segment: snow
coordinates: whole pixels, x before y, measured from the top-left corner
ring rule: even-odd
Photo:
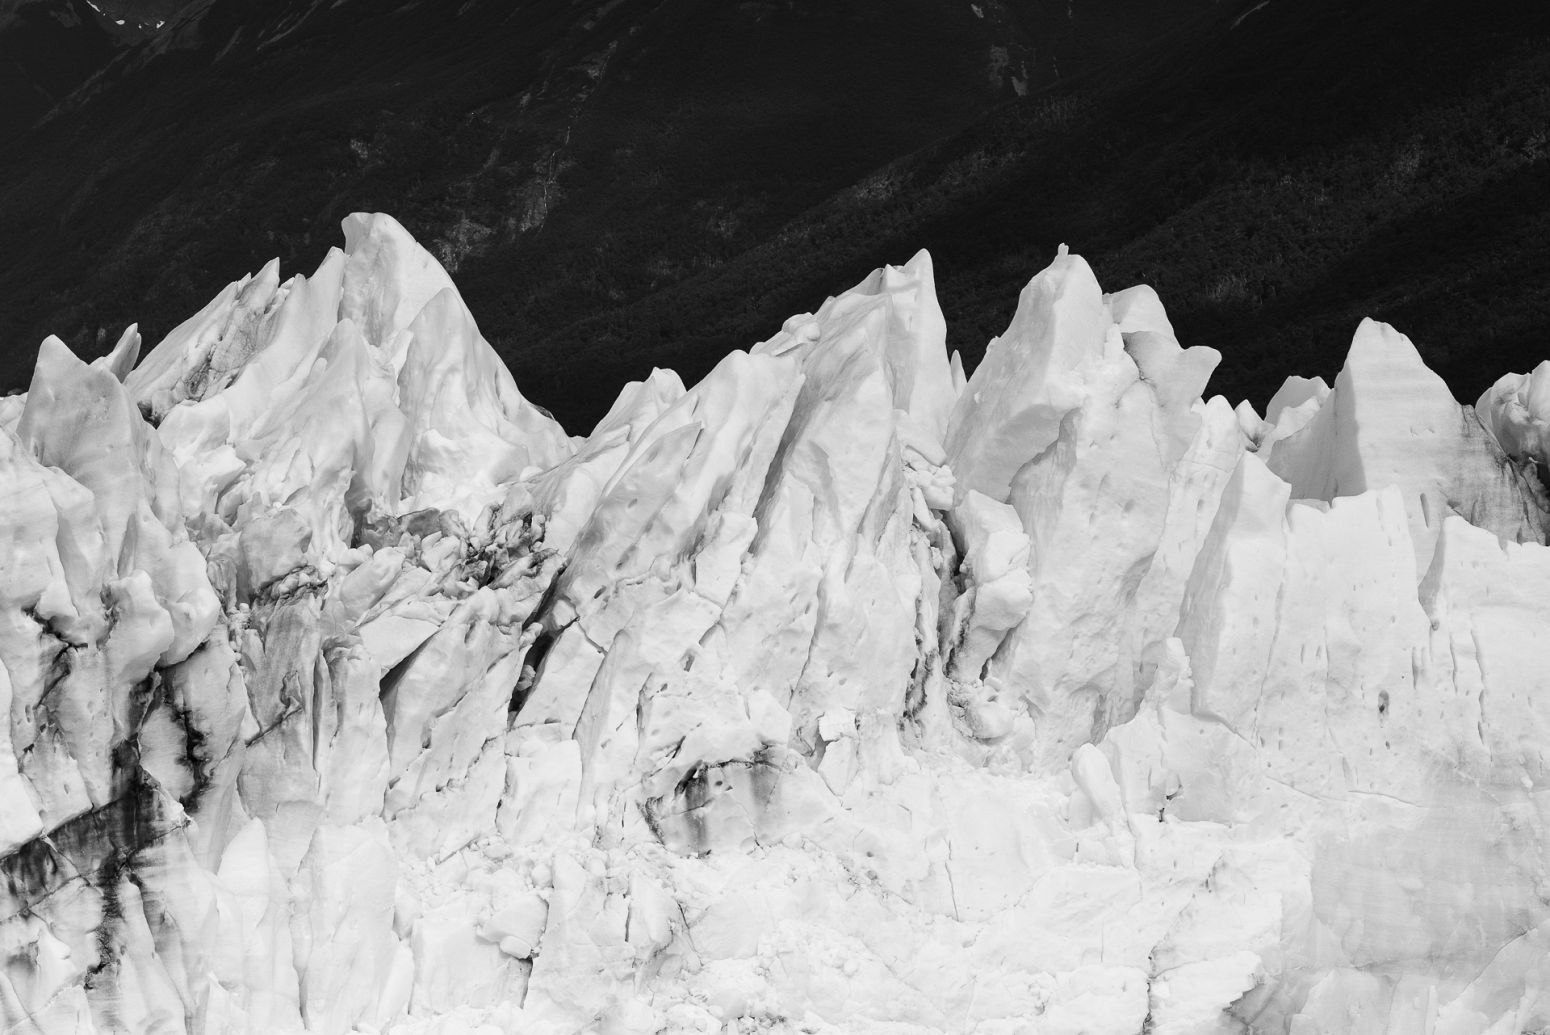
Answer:
[[[1336,382],[1291,378],[1265,410],[1202,396],[1218,354],[1181,345],[1157,294],[1143,285],[1105,295],[1086,262],[1064,249],[1023,291],[1015,317],[970,378],[948,348],[929,255],[880,270],[688,387],[667,370],[630,385],[590,435],[573,438],[520,394],[441,267],[391,217],[356,215],[315,274],[282,279],[276,263],[233,284],[141,358],[136,330],[90,365],[45,340],[28,393],[0,405],[0,868],[0,1014],[8,1031],[482,1032],[1519,1032],[1550,1025],[1550,708],[1546,458],[1550,365],[1502,378],[1473,408],[1460,406],[1399,331],[1364,321]]]

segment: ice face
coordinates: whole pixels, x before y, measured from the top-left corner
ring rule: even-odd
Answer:
[[[970,379],[949,353],[929,255],[883,269],[687,387],[669,371],[628,386],[591,435],[574,439],[521,395],[439,264],[387,215],[355,215],[314,275],[282,280],[276,263],[235,283],[143,357],[132,327],[108,357],[86,365],[50,338],[26,396],[0,401],[0,868],[0,1016],[12,1031],[495,1032],[1519,1032],[1550,1025],[1549,554],[1543,486],[1550,366],[1503,378],[1473,409],[1459,406],[1398,331],[1365,321],[1335,385],[1294,377],[1259,414],[1202,394],[1218,354],[1180,345],[1159,297],[1144,285],[1105,295],[1087,264],[1066,250],[1024,290],[1014,319]]]

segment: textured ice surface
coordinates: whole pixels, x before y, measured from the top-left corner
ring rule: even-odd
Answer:
[[[8,1032],[874,1032],[878,1033],[1527,1032],[1550,1026],[1550,558],[1542,477],[1550,438],[1550,365],[1502,379],[1473,409],[1459,405],[1400,333],[1366,321],[1335,384],[1292,378],[1260,415],[1201,395],[1218,354],[1182,346],[1149,287],[1104,294],[1085,261],[1064,251],[1025,288],[1013,321],[969,380],[948,352],[928,255],[878,272],[687,388],[669,371],[628,386],[591,436],[573,439],[520,394],[439,265],[387,216],[355,216],[315,274],[282,281],[274,264],[234,284],[140,360],[137,333],[90,366],[50,338],[26,396],[0,401],[0,863],[0,1028]]]

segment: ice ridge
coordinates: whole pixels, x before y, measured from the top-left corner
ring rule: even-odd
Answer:
[[[1365,320],[1335,384],[1293,377],[1261,415],[1204,393],[1218,353],[1180,345],[1158,295],[1145,285],[1105,295],[1086,262],[1064,249],[1022,292],[1014,319],[969,379],[949,350],[928,254],[879,271],[687,387],[667,370],[630,385],[590,435],[575,438],[522,396],[439,264],[387,215],[354,215],[315,274],[282,280],[276,262],[233,284],[144,356],[134,327],[108,357],[85,364],[55,337],[43,342],[28,393],[0,402],[0,1031],[19,1032],[752,1033],[1511,1033],[1550,1027],[1550,511],[1543,485],[1550,430],[1550,360],[1461,407],[1399,331]]]

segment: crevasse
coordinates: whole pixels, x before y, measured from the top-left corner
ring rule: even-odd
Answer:
[[[1550,558],[1545,470],[1550,366],[1501,379],[1474,408],[1460,406],[1400,333],[1367,320],[1335,385],[1293,377],[1260,415],[1202,395],[1218,354],[1179,345],[1158,296],[1145,286],[1104,295],[1085,261],[1064,251],[1023,290],[1014,320],[967,382],[948,349],[928,255],[881,270],[687,388],[669,371],[628,386],[591,436],[574,438],[521,396],[442,269],[391,217],[357,215],[314,275],[281,280],[275,263],[229,287],[140,361],[133,327],[109,357],[83,364],[56,338],[43,343],[28,394],[0,401],[0,864],[0,1019],[6,1032],[873,1032],[877,1033],[1524,1032],[1550,1026]]]

